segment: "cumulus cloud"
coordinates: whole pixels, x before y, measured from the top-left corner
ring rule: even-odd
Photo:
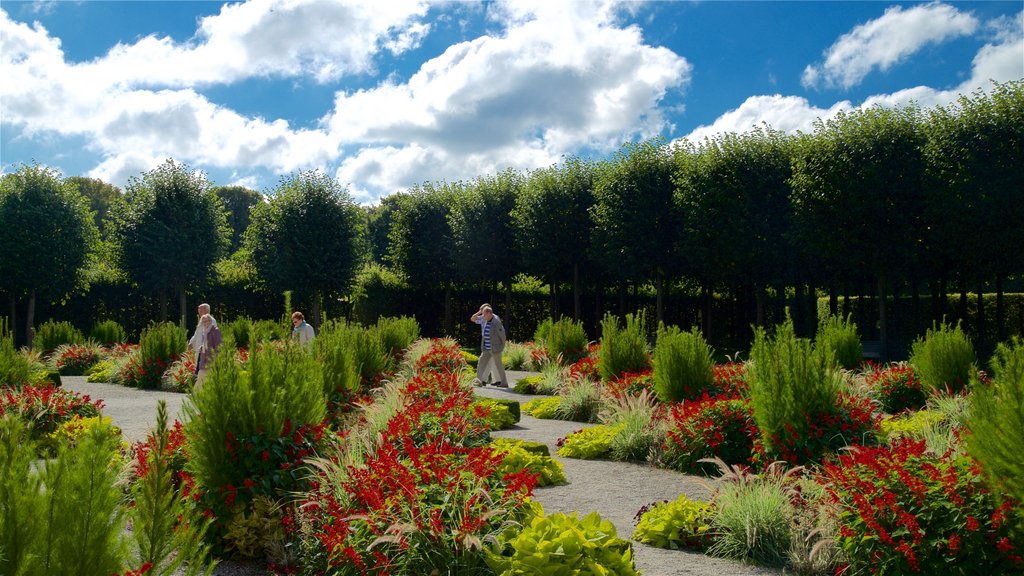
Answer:
[[[823,63],[806,66],[801,80],[805,87],[816,88],[821,86],[849,88],[858,84],[874,69],[885,71],[899,63],[929,44],[938,44],[962,36],[973,34],[979,28],[979,22],[973,15],[961,12],[949,5],[936,2],[904,9],[898,6],[888,8],[881,17],[858,26],[838,39],[825,53]]]
[[[828,108],[820,108],[812,105],[805,97],[776,95],[751,96],[737,108],[729,111],[717,118],[712,124],[699,126],[685,137],[692,142],[697,143],[718,134],[747,132],[756,126],[766,124],[775,129],[791,133],[798,131],[808,132],[812,130],[815,120],[831,118],[841,111],[849,111],[855,107],[848,101],[841,101]]]

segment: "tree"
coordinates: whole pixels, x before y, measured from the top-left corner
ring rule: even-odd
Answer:
[[[919,111],[915,106],[896,109],[871,108],[838,115],[829,121],[817,121],[813,137],[798,139],[794,157],[792,184],[797,232],[802,246],[827,265],[851,275],[867,275],[876,278],[879,298],[879,317],[883,354],[889,353],[886,303],[889,287],[895,282],[906,278],[925,234],[923,219],[925,200],[923,149],[924,137]]]
[[[188,166],[169,159],[157,168],[131,179],[128,185],[125,211],[117,220],[116,231],[118,259],[121,267],[133,282],[146,291],[156,295],[160,303],[160,321],[166,321],[168,296],[178,296],[181,322],[186,318],[186,292],[199,286],[212,275],[214,264],[226,253],[230,233],[222,205],[202,172],[190,170]]]
[[[531,173],[516,201],[512,216],[515,227],[517,244],[526,271],[544,279],[553,287],[562,282],[572,282],[574,291],[574,318],[579,320],[581,316],[580,271],[590,261],[592,222],[590,218],[590,210],[594,203],[593,187],[595,170],[594,165],[572,157],[562,165],[539,169]]]
[[[226,186],[214,188],[214,192],[220,200],[226,211],[227,217],[227,222],[231,229],[231,234],[229,251],[234,252],[241,246],[243,234],[248,227],[252,208],[261,203],[264,199],[259,192],[242,186]]]
[[[383,265],[387,259],[389,242],[389,236],[395,212],[398,208],[398,195],[393,195],[382,198],[379,205],[364,208],[366,214],[368,235],[367,242],[369,250],[369,261]]]
[[[446,332],[452,334],[453,322],[451,306],[451,289],[457,277],[454,261],[454,243],[450,220],[452,197],[461,192],[462,183],[451,184],[443,183],[427,183],[411,188],[409,192],[395,195],[395,210],[389,236],[388,260],[403,274],[410,285],[415,288],[428,290],[439,288],[444,290],[444,327]]]
[[[119,207],[123,200],[123,194],[119,188],[101,180],[79,176],[73,176],[66,179],[68,183],[76,186],[79,192],[88,199],[95,223],[101,233],[105,233],[108,221],[113,213],[119,212]]]
[[[250,224],[244,235],[244,247],[263,286],[276,291],[294,290],[308,293],[312,298],[312,325],[319,327],[322,298],[342,296],[350,289],[361,261],[358,249],[362,232],[360,212],[347,190],[338,181],[315,169],[284,178],[270,196],[269,201],[255,206],[252,211]]]
[[[511,303],[512,279],[519,267],[515,243],[515,232],[510,214],[515,205],[516,198],[523,186],[523,176],[512,168],[493,176],[481,177],[462,189],[461,193],[452,196],[452,208],[449,216],[453,235],[454,258],[459,277],[465,281],[483,283],[491,288],[499,282],[506,286],[507,302]]]
[[[57,171],[36,164],[23,166],[17,171],[0,178],[0,244],[3,254],[0,264],[0,287],[9,295],[12,330],[16,321],[16,305],[18,296],[27,296],[26,327],[27,345],[32,346],[35,304],[37,297],[62,299],[80,283],[82,272],[99,238],[98,230],[88,207],[88,200],[79,193],[75,185],[63,179]]]
[[[971,96],[961,96],[954,107],[935,109],[932,114],[925,151],[929,180],[928,225],[934,232],[934,244],[942,263],[947,263],[978,282],[979,314],[978,339],[984,340],[984,319],[982,299],[984,281],[994,276],[997,294],[996,315],[998,339],[1005,337],[1003,284],[1006,277],[1024,272],[1024,257],[1016,247],[1024,245],[1024,204],[1021,193],[1024,182],[1024,80],[996,85],[987,96],[980,91]]]
[[[624,278],[634,280],[653,280],[657,291],[656,317],[660,323],[664,317],[664,295],[667,279],[678,270],[678,257],[675,241],[681,222],[673,196],[675,187],[672,181],[674,171],[673,150],[660,141],[651,140],[642,142],[625,144],[609,161],[600,164],[594,187],[595,203],[592,210],[595,243],[599,256],[610,270],[620,270]]]
[[[785,238],[791,224],[790,188],[788,181],[792,173],[789,140],[782,132],[760,127],[742,135],[728,134],[707,140],[693,153],[681,156],[676,177],[676,198],[685,222],[684,253],[705,286],[719,283],[753,285],[756,302],[756,324],[764,325],[764,287],[785,282],[794,253]],[[709,335],[711,326],[706,322],[704,333]],[[710,310],[705,310],[706,321]]]

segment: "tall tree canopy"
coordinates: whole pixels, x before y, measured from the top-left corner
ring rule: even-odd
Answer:
[[[595,203],[592,210],[596,248],[607,269],[621,271],[625,279],[635,281],[653,281],[657,291],[657,321],[664,318],[664,295],[667,279],[677,272],[679,263],[676,238],[679,233],[681,220],[674,198],[674,151],[658,139],[643,142],[626,144],[609,160],[600,165],[594,187]]]
[[[520,251],[524,270],[546,280],[554,288],[559,282],[572,282],[574,290],[574,317],[579,319],[581,315],[580,292],[580,273],[592,258],[590,210],[594,203],[594,165],[572,157],[561,165],[536,170],[530,174],[512,212],[518,250]]]
[[[19,297],[27,297],[26,336],[28,346],[32,345],[35,303],[37,297],[62,299],[81,281],[81,274],[100,237],[86,198],[80,193],[75,185],[63,179],[57,171],[37,165],[23,165],[17,171],[0,177],[0,243],[3,253],[0,263],[0,289],[8,294],[11,310],[12,329],[16,318],[16,302]]]
[[[94,217],[94,221],[100,232],[105,232],[107,222],[112,214],[116,214],[120,209],[120,205],[123,200],[123,194],[119,188],[101,180],[79,176],[72,176],[67,178],[67,182],[77,187],[78,191],[88,199]]]
[[[361,260],[358,249],[362,232],[360,212],[345,187],[329,176],[319,171],[306,171],[283,179],[271,194],[268,202],[256,205],[251,212],[251,222],[244,236],[244,246],[262,283],[269,289],[278,291],[293,290],[312,296],[312,324],[319,325],[322,298],[344,295],[350,288]]]
[[[158,167],[131,180],[127,187],[126,207],[117,222],[119,265],[137,285],[156,296],[159,300],[161,321],[167,320],[167,300],[170,295],[178,296],[180,317],[186,320],[186,292],[198,287],[212,276],[214,264],[224,255],[228,246],[230,233],[223,208],[203,173],[170,159]]]
[[[229,250],[234,253],[241,245],[243,234],[249,226],[251,209],[263,201],[262,195],[257,191],[241,186],[214,187],[214,192],[220,200],[226,211],[227,222],[231,229],[230,245]]]

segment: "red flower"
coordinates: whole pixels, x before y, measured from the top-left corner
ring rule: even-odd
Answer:
[[[949,541],[950,555],[955,555],[960,550],[961,544],[961,540],[959,536],[954,534],[949,537]]]

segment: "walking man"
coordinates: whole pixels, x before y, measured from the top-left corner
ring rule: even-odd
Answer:
[[[481,345],[481,352],[477,370],[477,377],[474,383],[481,386],[488,381],[484,378],[492,371],[497,373],[499,380],[495,385],[504,388],[508,388],[508,383],[502,362],[502,355],[506,340],[506,334],[500,318],[494,314],[492,308],[487,304],[483,304],[479,310],[471,317],[471,322],[481,325],[482,334]]]

